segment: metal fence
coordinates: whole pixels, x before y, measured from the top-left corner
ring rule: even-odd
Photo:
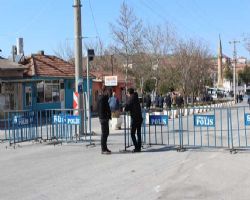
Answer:
[[[176,148],[178,150],[182,150],[186,148],[201,148],[205,147],[210,148],[225,148],[233,151],[236,149],[245,149],[250,148],[250,111],[249,107],[241,107],[197,107],[186,109],[179,109],[161,112],[153,112],[147,111],[143,114],[144,118],[144,122],[142,126],[143,145],[165,145],[172,148]],[[127,124],[127,128],[125,128],[125,150],[132,145],[129,139],[129,124]]]
[[[16,111],[5,111],[1,113],[1,126],[4,132],[4,138],[1,140],[8,141],[10,145],[22,142],[29,141],[44,141],[67,142],[73,142],[84,141],[92,143],[92,133],[87,133],[87,122],[86,113],[82,110],[78,111],[83,113],[81,115],[74,115],[77,110],[69,109],[55,109],[51,110],[31,111],[28,110]],[[82,116],[83,118],[79,117]]]
[[[127,149],[133,145],[130,135],[131,135],[131,118],[129,112],[126,112],[122,113],[123,117],[124,129],[124,150],[127,151]],[[141,131],[142,140],[142,144],[146,144],[146,109],[142,109],[142,115],[143,119]]]

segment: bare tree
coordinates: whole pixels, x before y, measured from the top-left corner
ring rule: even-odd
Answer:
[[[70,44],[68,40],[67,39],[64,43],[60,43],[58,46],[57,50],[54,50],[54,54],[58,57],[64,60],[68,61],[72,63],[74,62],[74,50],[72,46]]]
[[[157,81],[155,87],[156,92],[159,88],[157,87],[161,88],[160,92],[165,92],[163,88],[166,84],[165,77],[167,71],[164,60],[168,59],[168,55],[171,51],[173,47],[173,45],[176,40],[174,28],[167,23],[166,22],[163,26],[161,25],[148,25],[145,29],[144,27],[145,49],[145,53],[148,55],[147,58],[151,67],[151,71],[149,79],[150,78],[154,77]]]
[[[211,58],[207,46],[201,43],[202,42],[197,42],[193,40],[190,40],[186,42],[180,41],[175,49],[174,57],[175,61],[176,69],[180,77],[176,80],[179,86],[178,89],[183,94],[185,102],[186,103],[187,96],[191,96],[193,97],[197,95],[201,95],[205,87],[207,81],[210,65],[211,67]]]
[[[245,47],[250,54],[250,35],[249,34],[247,35],[244,34],[244,40],[245,44],[244,42],[245,46]]]
[[[104,55],[106,48],[105,50],[105,46],[102,40],[101,39],[97,39],[97,40],[92,41],[94,40],[92,40],[88,42],[84,42],[84,47],[87,49],[94,49],[95,53],[95,55],[100,56]]]
[[[98,40],[87,42],[85,42],[84,45],[86,49],[94,49],[95,54],[95,58],[93,62],[90,63],[92,71],[98,70],[101,71],[108,71],[110,67],[110,60],[109,56],[110,54],[109,50],[105,48],[104,44],[100,39]]]
[[[138,54],[142,51],[143,47],[142,32],[142,21],[137,18],[134,13],[133,9],[128,6],[124,1],[121,6],[120,13],[120,14],[116,22],[116,24],[112,24],[110,25],[113,38],[114,42],[113,49],[117,54],[121,55],[125,59],[126,81],[127,81],[128,68],[129,64],[133,64],[133,71],[137,71],[135,70],[136,66],[133,59],[133,55]]]

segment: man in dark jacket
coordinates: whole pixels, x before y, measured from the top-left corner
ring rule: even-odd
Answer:
[[[111,152],[107,147],[107,139],[109,135],[109,121],[111,118],[111,112],[108,101],[109,98],[108,91],[105,86],[102,89],[101,95],[99,96],[98,101],[98,113],[99,119],[101,126],[101,146],[102,154],[110,154]]]
[[[141,150],[141,125],[143,121],[140,104],[139,101],[138,94],[133,90],[135,89],[132,88],[128,89],[128,101],[125,106],[125,111],[129,111],[131,116],[131,136],[135,149],[132,151],[135,152],[140,152]],[[137,139],[136,141],[135,132],[137,132]]]
[[[166,97],[165,98],[165,102],[168,110],[171,110],[171,105],[172,101],[171,103],[171,97],[169,93],[168,93]]]
[[[151,99],[150,94],[147,94],[145,101],[146,103],[146,108],[149,109],[150,109],[151,105]]]

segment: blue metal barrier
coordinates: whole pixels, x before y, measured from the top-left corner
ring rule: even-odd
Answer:
[[[4,112],[4,122],[5,140],[9,142],[10,145],[17,143],[33,140],[37,140],[42,138],[41,133],[38,128],[38,122],[39,116],[37,112],[23,111],[7,111],[9,112]]]
[[[92,143],[91,133],[87,133],[82,129],[82,125],[86,122],[86,116],[83,111],[79,111],[83,113],[83,120],[78,115],[74,115],[74,109],[54,109],[52,110],[30,111],[31,110],[21,111],[5,111],[3,119],[4,123],[4,140],[9,142],[10,145],[23,142],[30,141],[43,141],[54,140],[62,142],[73,142],[84,141]],[[80,129],[82,131],[80,134]]]
[[[131,118],[129,113],[127,112],[125,112],[121,114],[123,114],[124,128],[124,151],[128,151],[126,150],[133,145],[131,138]],[[141,137],[142,145],[146,144],[146,115],[147,111],[146,109],[142,109],[142,115],[143,121],[141,127]]]
[[[190,148],[223,148],[230,149],[231,151],[235,149],[250,148],[249,144],[250,136],[249,137],[250,129],[250,111],[248,106],[238,107],[213,107],[197,107],[186,109],[178,109],[161,112],[148,112],[145,116],[145,125],[144,123],[145,134],[144,143],[150,145],[165,145],[179,149]],[[153,124],[149,122],[152,115],[156,119],[160,119],[163,115],[168,115],[168,120],[167,124]]]

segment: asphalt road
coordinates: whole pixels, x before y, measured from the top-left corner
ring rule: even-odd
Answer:
[[[119,152],[124,148],[122,131],[112,131],[108,140],[109,148],[114,152],[110,155],[102,155],[100,152],[100,130],[98,120],[94,118],[93,123],[93,131],[97,132],[94,138],[95,146],[89,146],[85,143],[54,145],[46,143],[26,143],[22,144],[16,148],[10,147],[5,143],[0,143],[0,199],[7,200],[11,200],[15,199],[22,200],[55,200],[59,199],[76,200],[80,199],[101,200],[125,200],[129,199],[139,200],[170,199],[168,200],[193,199],[201,200],[220,199],[238,199],[236,200],[250,199],[250,151],[241,151],[235,154],[230,154],[227,149],[207,149],[189,150],[181,153],[163,146],[146,147],[141,153],[123,153]]]

